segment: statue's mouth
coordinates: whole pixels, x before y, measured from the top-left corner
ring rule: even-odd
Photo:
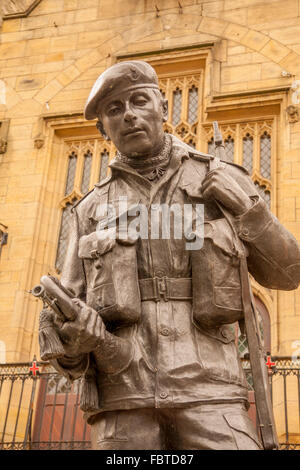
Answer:
[[[137,134],[145,131],[141,130],[143,129],[137,128],[133,128],[126,130],[123,134],[124,136],[128,136]]]

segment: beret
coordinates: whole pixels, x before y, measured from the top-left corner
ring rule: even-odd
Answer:
[[[125,61],[113,65],[103,72],[98,78],[93,86],[85,106],[84,115],[87,120],[95,119],[99,113],[99,104],[102,100],[122,92],[139,88],[154,88],[159,90],[157,74],[151,65],[143,61]]]

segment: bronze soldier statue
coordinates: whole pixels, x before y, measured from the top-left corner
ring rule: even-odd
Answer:
[[[82,406],[91,429],[93,448],[107,450],[142,449],[258,449],[262,447],[248,414],[247,384],[238,355],[232,323],[243,320],[246,297],[250,295],[241,279],[241,260],[247,257],[249,271],[260,284],[271,289],[293,290],[298,287],[300,280],[300,247],[296,240],[271,213],[259,195],[246,170],[236,164],[217,161],[213,156],[201,153],[163,130],[163,124],[167,119],[167,102],[160,93],[157,76],[153,68],[143,60],[117,63],[102,73],[92,89],[85,108],[86,120],[98,119],[97,126],[104,137],[112,140],[117,149],[117,155],[110,165],[111,173],[73,207],[69,245],[60,285],[72,296],[80,315],[64,319],[52,318],[56,333],[62,344],[62,351],[51,363],[71,380],[83,377]],[[178,206],[204,204],[204,235],[201,249],[187,249],[185,237],[151,237],[151,222],[146,220],[149,237],[109,237],[111,214],[100,212],[99,207],[114,208],[117,226],[123,215],[119,208],[125,196],[129,207],[140,205],[154,210],[164,204]]]

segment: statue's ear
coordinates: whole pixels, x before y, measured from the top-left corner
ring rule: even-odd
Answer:
[[[106,134],[102,121],[101,122],[98,118],[98,122],[97,120],[96,126],[102,136],[103,136],[105,140],[110,140],[109,136]]]
[[[166,122],[168,119],[168,101],[169,100],[166,99],[162,100],[163,117],[163,122]]]

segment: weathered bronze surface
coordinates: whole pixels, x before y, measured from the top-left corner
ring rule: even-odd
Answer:
[[[143,61],[131,61],[113,65],[99,77],[92,90],[85,109],[86,119],[98,119],[97,128],[117,146],[118,153],[111,165],[111,175],[99,184],[73,207],[73,223],[61,284],[77,300],[73,300],[80,312],[74,320],[53,315],[47,310],[47,329],[51,325],[60,339],[64,353],[53,354],[52,364],[71,380],[84,376],[81,404],[92,427],[92,445],[96,449],[260,449],[261,445],[247,413],[247,385],[238,355],[232,323],[243,320],[246,308],[251,308],[250,291],[245,293],[244,262],[247,255],[248,270],[259,283],[267,288],[287,290],[296,289],[300,281],[300,247],[296,240],[270,212],[244,169],[237,165],[221,161],[195,150],[176,138],[163,132],[163,123],[167,118],[167,103],[161,96],[155,71]],[[127,198],[128,208],[142,203],[146,208],[176,204],[181,208],[189,204],[204,204],[204,241],[201,249],[187,251],[186,238],[169,237],[111,238],[104,230],[109,214],[99,214],[99,208],[111,204],[116,210],[117,226],[124,215],[118,212],[123,196]],[[41,328],[45,333],[45,308]],[[146,224],[151,233],[151,225],[147,218]]]

